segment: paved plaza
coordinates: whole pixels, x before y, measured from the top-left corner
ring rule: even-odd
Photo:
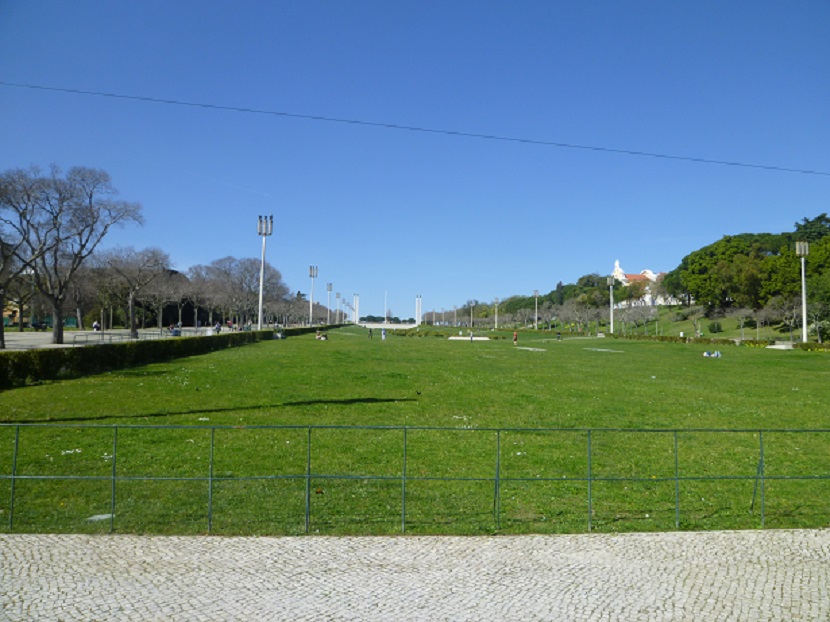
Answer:
[[[84,621],[369,620],[373,621],[436,620],[459,621],[499,620],[683,621],[830,620],[830,530],[760,531],[598,535],[462,537],[297,537],[281,538],[169,537],[0,534],[0,619],[11,621]]]

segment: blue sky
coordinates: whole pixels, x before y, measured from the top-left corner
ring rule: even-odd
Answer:
[[[180,270],[227,256],[259,258],[258,214],[274,214],[276,226],[266,254],[292,291],[310,291],[309,265],[319,266],[314,299],[324,302],[327,281],[347,299],[359,293],[361,314],[383,314],[385,298],[394,315],[413,317],[418,294],[424,311],[552,289],[590,272],[610,273],[617,258],[627,272],[672,270],[686,254],[729,233],[791,231],[795,222],[830,210],[830,3],[825,1],[761,2],[555,2],[396,2],[32,1],[0,1],[0,137],[0,170],[31,165],[89,166],[108,170],[123,199],[141,202],[146,224],[112,233],[104,246],[160,247]],[[815,171],[811,174],[561,147],[553,143]],[[10,83],[210,105],[199,107],[26,88]],[[380,123],[441,131],[429,132],[380,127]],[[471,135],[524,139],[532,142],[486,139]],[[361,121],[346,124],[307,117]],[[299,116],[241,112],[236,108]]]

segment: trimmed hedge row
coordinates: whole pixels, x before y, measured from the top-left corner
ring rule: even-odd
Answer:
[[[205,337],[187,337],[93,345],[83,347],[38,349],[24,351],[0,352],[0,390],[46,381],[77,377],[208,353],[219,350],[274,338],[276,334],[271,330],[222,333]],[[299,334],[289,329],[284,335]]]
[[[674,343],[707,344],[705,345],[739,345],[747,347],[765,347],[773,344],[773,341],[763,340],[742,340],[718,338],[694,337],[666,336],[636,335],[606,335],[615,339],[625,340],[654,341]]]
[[[796,342],[798,343],[794,343],[794,348],[809,351],[830,351],[830,342],[824,342],[820,343],[816,342],[809,342],[805,343],[801,342]]]

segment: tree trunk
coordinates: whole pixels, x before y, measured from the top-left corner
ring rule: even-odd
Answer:
[[[0,349],[5,349],[5,328],[3,320],[0,313]],[[0,290],[0,310],[5,309],[5,296],[4,291]],[[22,325],[22,313],[19,323]]]
[[[57,298],[52,300],[52,321],[53,325],[52,330],[52,344],[64,344],[63,303],[62,299]]]
[[[135,315],[134,295],[131,291],[128,298],[128,317],[130,336],[131,338],[136,339],[138,338],[138,333]]]

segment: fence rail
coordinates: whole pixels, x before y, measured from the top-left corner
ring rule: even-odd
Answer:
[[[512,532],[568,531],[699,528],[707,516],[718,515],[718,527],[765,527],[771,499],[779,526],[830,525],[830,429],[699,429],[455,428],[387,426],[178,426],[0,423],[0,502],[8,531],[85,529],[92,511],[111,531],[168,529],[178,521],[195,523],[197,531],[210,533],[247,528],[287,534],[342,529],[342,522],[383,523],[377,530],[388,531],[395,515],[396,531],[441,531],[450,523],[464,523],[461,529]],[[168,485],[167,494],[153,494],[151,487]]]

